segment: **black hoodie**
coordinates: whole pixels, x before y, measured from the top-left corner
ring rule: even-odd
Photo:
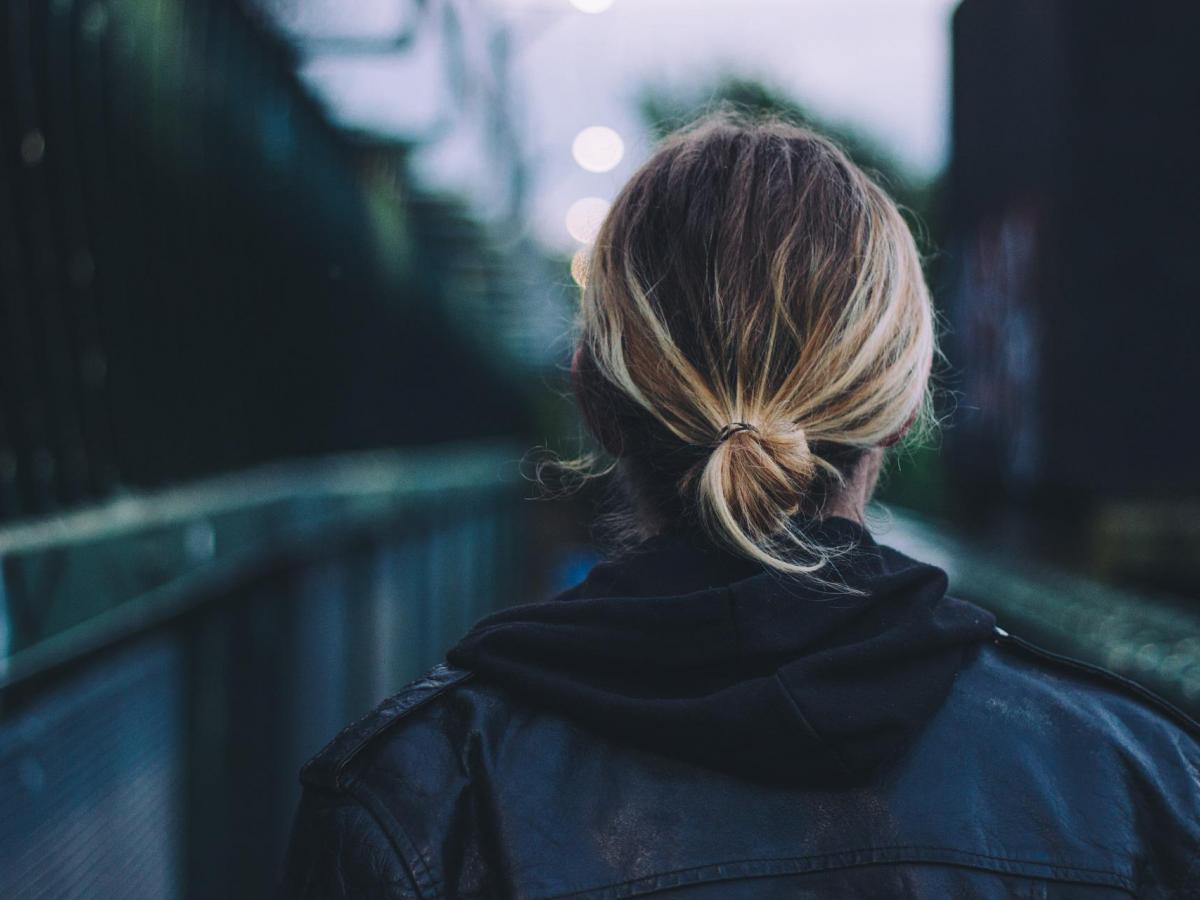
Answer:
[[[876,543],[865,529],[846,518],[800,523],[810,536],[829,545],[851,547],[825,576],[863,592],[855,595],[782,574],[713,547],[694,533],[680,532],[653,537],[623,559],[597,565],[581,584],[550,601],[513,606],[481,619],[446,656],[451,664],[481,673],[529,701],[568,716],[598,732],[711,767],[766,781],[855,780],[900,756],[941,704],[972,649],[991,636],[995,618],[982,608],[946,596],[946,573]]]

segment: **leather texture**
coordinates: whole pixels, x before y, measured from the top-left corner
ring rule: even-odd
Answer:
[[[857,785],[823,788],[764,784],[628,745],[533,706],[471,672],[442,663],[347,729],[302,770],[303,794],[279,896],[301,898],[525,898],[714,897],[1200,898],[1200,732],[1195,723],[1124,679],[1041,651],[998,630],[961,669],[945,701],[903,757]]]

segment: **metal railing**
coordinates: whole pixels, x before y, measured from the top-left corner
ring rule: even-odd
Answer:
[[[500,445],[376,453],[264,468],[0,531],[9,642],[0,685],[0,897],[236,897],[269,895],[280,865],[299,789],[298,767],[346,724],[435,662],[475,619],[519,596],[524,551],[514,452]]]
[[[526,543],[515,465],[519,453],[505,445],[474,445],[374,453],[271,466],[167,491],[131,496],[64,516],[0,530],[6,651],[0,660],[0,897],[253,897],[269,895],[279,870],[298,793],[297,771],[337,730],[435,662],[475,619],[522,596]],[[1041,643],[1130,675],[1194,713],[1200,697],[1200,616],[1168,598],[1136,595],[1022,561],[1005,559],[913,515],[892,510],[892,523],[877,529],[880,540],[947,569],[954,592],[995,610],[1002,625]]]

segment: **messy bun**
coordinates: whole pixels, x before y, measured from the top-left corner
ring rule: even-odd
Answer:
[[[704,517],[729,539],[740,545],[745,537],[751,541],[740,549],[753,554],[758,543],[781,528],[778,517],[796,511],[798,497],[804,494],[816,473],[816,465],[802,428],[791,424],[758,426],[748,423],[734,423],[724,429],[698,476],[698,497]]]
[[[827,549],[812,544],[794,525],[797,513],[819,515],[824,501],[866,449],[887,443],[928,409],[928,380],[934,349],[931,305],[915,243],[894,202],[833,143],[809,129],[776,121],[749,121],[719,113],[669,137],[623,188],[600,230],[589,261],[574,369],[576,395],[586,419],[599,441],[638,479],[662,517],[694,516],[720,544],[785,572],[814,572],[827,562]]]

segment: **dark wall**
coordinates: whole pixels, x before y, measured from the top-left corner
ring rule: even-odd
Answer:
[[[949,353],[959,372],[956,423],[946,437],[953,464],[966,483],[995,490],[1086,497],[1200,492],[1200,470],[1195,466],[1200,355],[1197,351],[1200,275],[1191,250],[1200,242],[1200,134],[1193,122],[1200,100],[1200,70],[1193,59],[1200,28],[1200,6],[1161,2],[1135,5],[1114,0],[964,0],[954,18],[953,148],[949,248],[954,283],[948,297]]]

